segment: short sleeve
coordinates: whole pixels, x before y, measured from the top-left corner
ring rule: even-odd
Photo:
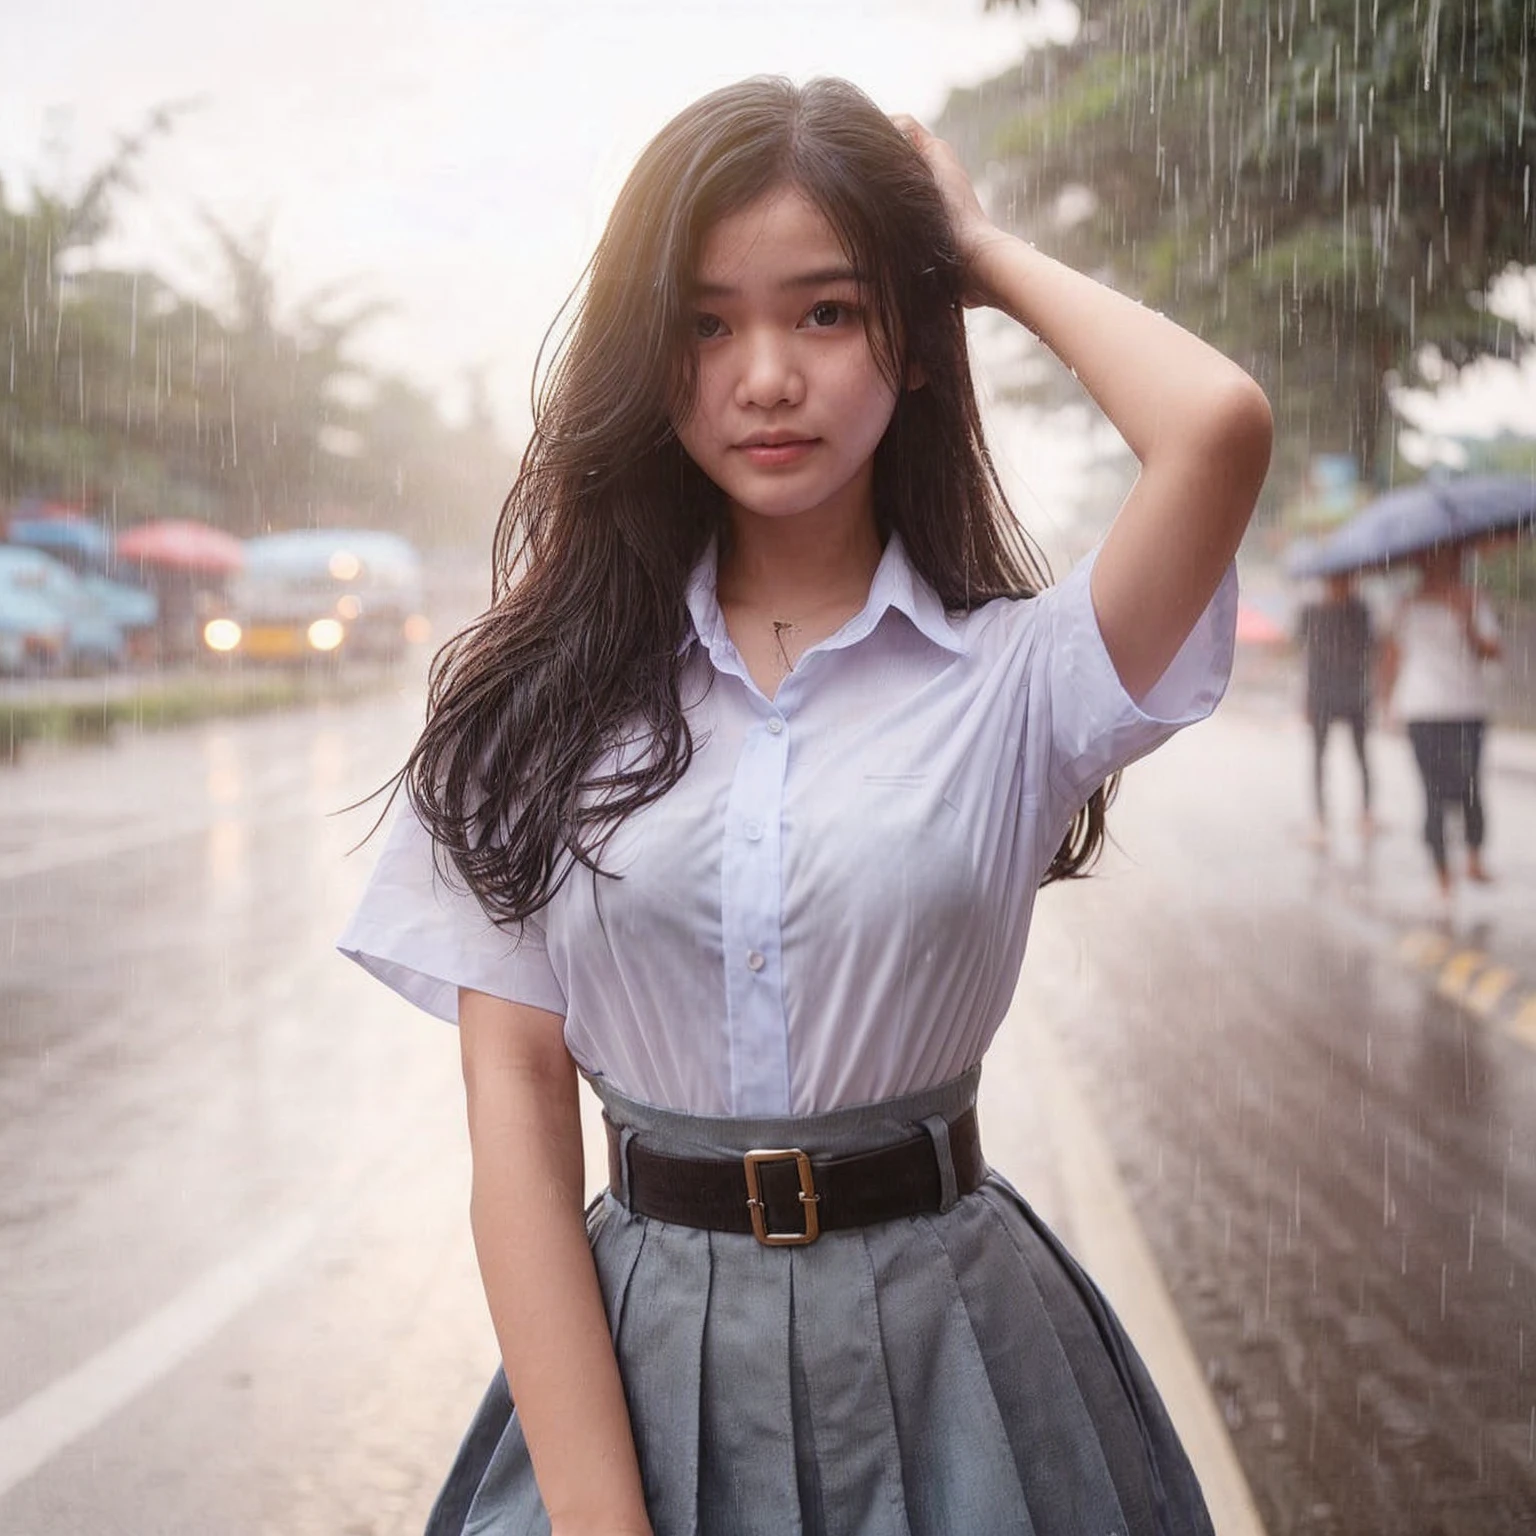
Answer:
[[[492,922],[472,892],[458,881],[447,881],[435,866],[432,839],[408,802],[399,807],[365,892],[336,944],[339,950],[415,1005],[448,1022],[457,1022],[457,990],[462,987],[565,1015],[567,999],[550,962],[543,925],[535,918],[509,930]]]
[[[1155,748],[1177,731],[1210,715],[1224,694],[1233,663],[1238,589],[1235,565],[1229,566],[1212,598],[1166,671],[1139,704],[1126,692],[1103,641],[1089,587],[1096,550],[1077,565],[1063,581],[1040,596],[1043,645],[1036,652],[1034,688],[1043,688],[1049,701],[1049,765],[1043,765],[1055,791],[1076,809],[1109,775]]]

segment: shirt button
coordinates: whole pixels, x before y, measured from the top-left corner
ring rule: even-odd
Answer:
[[[776,735],[781,734],[784,729],[784,721],[780,718],[775,716],[769,718],[767,722],[767,728],[770,733]]]
[[[754,972],[759,972],[764,968],[766,961],[765,957],[760,951],[752,950],[747,954],[747,967]]]
[[[745,823],[743,830],[747,839],[754,842],[760,840],[763,834],[763,828],[761,823],[754,819]]]

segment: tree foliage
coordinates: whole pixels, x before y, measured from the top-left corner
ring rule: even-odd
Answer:
[[[1504,271],[1536,263],[1536,4],[1519,0],[1084,0],[1076,39],[1029,53],[1016,68],[949,101],[941,128],[988,178],[1018,225],[1074,262],[1104,272],[1252,366],[1275,400],[1284,439],[1320,451],[1353,451],[1369,470],[1381,461],[1389,378],[1415,381],[1415,359],[1432,346],[1454,369],[1485,355],[1517,358],[1533,337],[1490,312],[1485,295]]]
[[[174,126],[174,112],[156,112],[74,196],[35,187],[24,210],[12,208],[0,185],[0,494],[0,505],[32,495],[106,510],[120,525],[148,516],[195,516],[240,535],[341,520],[395,529],[426,543],[482,537],[496,510],[512,468],[482,399],[465,427],[449,427],[428,392],[399,379],[379,376],[355,359],[356,340],[382,307],[338,289],[313,295],[285,316],[279,307],[264,235],[240,236],[210,220],[209,230],[221,273],[225,301],[213,308],[182,296],[152,272],[121,270],[100,263],[96,249],[111,227],[111,199],[127,187],[148,144]]]

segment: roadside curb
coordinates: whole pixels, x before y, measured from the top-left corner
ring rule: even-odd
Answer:
[[[1115,1164],[1115,1159],[1092,1107],[1052,1030],[1041,1021],[1025,1019],[1017,997],[998,1035],[1019,1041],[1035,1071],[1038,1102],[1061,1207],[1058,1233],[1107,1296],[1147,1366],[1199,1480],[1215,1529],[1223,1536],[1266,1536],[1265,1528],[1220,1409]],[[1040,1156],[1027,1142],[1043,1128],[1025,1118],[986,1115],[987,1146],[1001,1168]]]
[[[27,745],[41,743],[74,746],[98,745],[109,741],[118,729],[137,731],[173,728],[211,720],[332,703],[346,703],[398,684],[390,673],[358,670],[337,673],[225,670],[162,678],[99,679],[94,687],[35,688],[11,687],[0,691],[0,766],[18,761]]]

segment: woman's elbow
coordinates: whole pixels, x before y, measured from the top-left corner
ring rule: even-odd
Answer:
[[[1269,469],[1274,437],[1274,420],[1269,400],[1260,386],[1251,376],[1234,367],[1232,375],[1223,385],[1210,410],[1209,427],[1224,462],[1230,465],[1234,478],[1250,486],[1255,498]]]

